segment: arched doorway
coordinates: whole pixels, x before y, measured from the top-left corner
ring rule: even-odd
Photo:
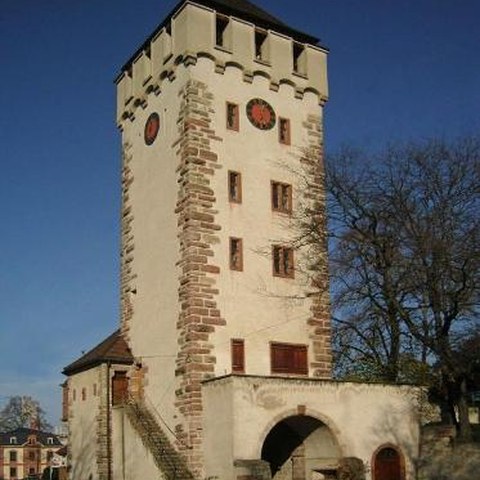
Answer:
[[[311,479],[314,472],[321,473],[325,479],[334,478],[340,455],[340,451],[335,438],[328,426],[316,418],[304,415],[297,415],[286,418],[275,425],[265,438],[262,449],[262,460],[269,463],[273,480],[302,480]]]
[[[383,446],[375,453],[373,461],[374,467],[374,480],[405,480],[404,471],[404,464],[402,455],[394,446]]]

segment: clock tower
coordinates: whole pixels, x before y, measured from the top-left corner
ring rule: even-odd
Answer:
[[[117,123],[122,135],[121,312],[120,331],[64,370],[68,377],[70,440],[74,480],[90,476],[95,480],[127,480],[133,478],[248,480],[334,478],[342,457],[356,457],[367,463],[384,440],[391,446],[400,440],[410,447],[417,439],[405,412],[406,393],[397,389],[335,382],[331,379],[330,327],[323,162],[323,108],[327,100],[327,50],[316,38],[290,27],[247,0],[182,0],[127,62],[117,78]],[[404,424],[380,439],[371,433],[377,426],[379,411],[398,412]],[[88,384],[95,385],[96,396],[87,407],[74,398],[77,391],[88,401]],[[96,425],[97,447],[87,437],[86,425]],[[399,463],[408,466],[400,447],[391,448]],[[304,235],[312,225],[317,235],[314,242]]]

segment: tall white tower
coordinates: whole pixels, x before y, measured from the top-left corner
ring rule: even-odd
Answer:
[[[201,456],[204,402],[201,381],[229,375],[282,376],[326,378],[330,376],[330,339],[326,255],[324,244],[313,250],[296,247],[298,217],[309,205],[322,215],[324,199],[322,172],[322,108],[327,98],[326,50],[314,38],[290,28],[247,1],[201,1],[182,1],[127,63],[118,78],[118,125],[122,133],[123,151],[122,269],[122,331],[141,369],[142,385],[137,387],[174,428],[182,443],[192,447],[185,451],[195,472],[204,468]],[[314,286],[308,267],[313,262],[317,271]]]
[[[182,0],[124,67],[117,79],[118,102],[117,123],[122,133],[123,154],[122,177],[121,329],[65,368],[64,417],[68,419],[71,480],[131,480],[149,478],[169,480],[287,480],[336,479],[338,471],[371,464],[376,480],[387,474],[398,480],[413,479],[419,433],[415,404],[419,393],[409,387],[338,382],[331,379],[331,363],[326,234],[311,246],[300,234],[306,221],[315,224],[316,232],[325,231],[325,196],[323,182],[323,107],[327,99],[326,51],[315,38],[292,29],[246,0]]]

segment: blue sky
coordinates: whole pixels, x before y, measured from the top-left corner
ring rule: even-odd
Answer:
[[[40,400],[53,423],[59,423],[61,369],[111,332],[118,326],[118,282],[120,138],[114,123],[115,95],[113,80],[117,71],[175,4],[176,0],[0,0],[0,166],[0,254],[0,406],[8,395],[29,394]],[[390,141],[479,134],[480,128],[480,1],[468,0],[257,0],[257,4],[296,28],[318,37],[330,48],[329,73],[331,99],[326,108],[326,150],[332,150],[345,143],[375,149]]]

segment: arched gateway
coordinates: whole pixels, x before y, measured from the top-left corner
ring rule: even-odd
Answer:
[[[268,434],[264,441],[261,454],[263,460],[269,463],[273,480],[300,480],[311,479],[315,472],[323,474],[323,479],[336,478],[335,474],[340,456],[340,450],[335,437],[329,427],[318,419],[304,415],[295,415],[284,419],[275,425]]]

